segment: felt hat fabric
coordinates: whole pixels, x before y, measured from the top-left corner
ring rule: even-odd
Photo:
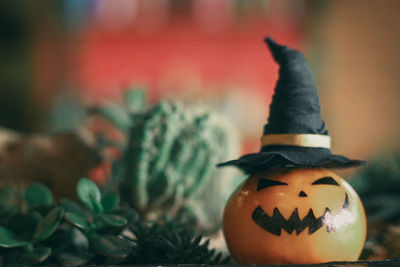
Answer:
[[[321,117],[321,110],[316,85],[302,53],[286,46],[280,46],[269,37],[265,40],[276,62],[280,65],[279,76],[270,108],[268,123],[264,127],[261,152],[245,155],[238,159],[218,164],[218,167],[233,165],[250,174],[261,171],[279,168],[341,168],[362,165],[364,161],[350,159],[344,156],[332,154],[330,148],[330,139],[329,134]]]

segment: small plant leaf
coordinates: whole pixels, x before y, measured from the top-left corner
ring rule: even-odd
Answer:
[[[15,193],[12,186],[8,186],[0,188],[0,198],[7,199],[7,200],[14,197],[12,196],[15,196]]]
[[[87,251],[89,248],[89,242],[86,236],[82,232],[81,230],[76,227],[69,227],[65,225],[61,225],[52,236],[45,240],[45,245],[52,248],[53,255],[58,255],[61,253],[69,251],[70,252],[74,252]]]
[[[39,213],[35,212],[33,212],[29,214],[17,213],[14,214],[8,219],[7,224],[7,228],[11,231],[18,234],[19,237],[24,240],[30,240],[37,226],[42,220],[42,218]]]
[[[49,205],[43,205],[37,206],[33,209],[36,211],[43,217],[45,217],[52,209],[56,207],[56,205],[55,204],[51,204]]]
[[[93,255],[88,253],[77,254],[75,253],[66,252],[59,254],[57,257],[57,261],[61,264],[65,266],[77,266],[86,264],[89,261],[93,258]]]
[[[68,199],[61,199],[60,204],[60,206],[64,208],[65,212],[71,212],[83,217],[87,220],[89,219],[89,217],[87,213],[79,204],[72,200]]]
[[[16,210],[16,208],[10,203],[9,202],[2,199],[0,199],[0,220],[5,218],[9,216],[15,212]]]
[[[123,258],[127,256],[130,252],[131,250],[131,246],[129,242],[128,241],[115,236],[110,235],[106,235],[102,236],[96,235],[98,236],[94,236],[91,240],[91,244],[96,252],[104,256],[114,258]]]
[[[129,208],[124,207],[120,207],[110,212],[109,214],[112,214],[121,216],[127,219],[129,223],[130,222],[135,222],[139,220],[139,214],[136,210]]]
[[[60,207],[57,207],[52,210],[41,222],[37,227],[33,236],[33,240],[37,242],[37,241],[41,241],[46,239],[53,234],[53,233],[58,227],[64,214],[64,210]]]
[[[0,226],[0,247],[9,248],[20,247],[25,246],[29,244],[28,242],[23,240],[18,236],[14,233],[2,226]]]
[[[113,210],[118,206],[120,201],[119,196],[116,192],[109,192],[102,197],[101,202],[103,209],[104,212],[109,212]]]
[[[103,208],[101,204],[101,202],[97,201],[91,194],[90,197],[92,204],[93,209],[91,211],[95,214],[99,214],[103,213]]]
[[[28,203],[31,207],[34,207],[42,205],[49,205],[53,203],[53,196],[49,188],[43,184],[39,183],[32,183],[25,191],[25,198]]]
[[[124,103],[129,113],[135,113],[140,112],[144,109],[146,104],[147,104],[146,92],[145,88],[138,87],[134,87],[129,89],[124,92]]]
[[[110,104],[103,106],[94,110],[94,112],[99,114],[108,120],[113,124],[123,131],[128,132],[131,124],[129,115],[128,114],[123,107],[115,104]]]
[[[100,204],[101,198],[101,194],[99,189],[97,185],[89,179],[87,178],[81,178],[77,185],[77,193],[79,198],[86,207],[91,211],[95,213],[98,213],[101,208],[101,202]]]
[[[33,252],[25,253],[25,254],[21,256],[20,261],[23,263],[28,264],[32,264],[44,262],[51,254],[52,251],[50,247],[41,247],[34,249],[34,251]]]
[[[109,214],[105,214],[101,215],[101,217],[102,221],[108,226],[119,227],[121,227],[127,224],[128,223],[127,219],[121,216]]]
[[[79,228],[84,229],[88,229],[90,228],[90,224],[88,220],[85,218],[75,213],[71,212],[66,212],[64,218],[66,221]]]

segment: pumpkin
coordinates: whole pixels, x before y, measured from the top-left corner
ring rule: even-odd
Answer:
[[[346,181],[334,173],[325,169],[281,169],[273,171],[265,171],[251,175],[231,196],[225,208],[223,220],[223,229],[226,241],[233,258],[240,264],[308,264],[335,261],[348,261],[357,260],[362,250],[366,236],[366,219],[364,209],[358,195]]]

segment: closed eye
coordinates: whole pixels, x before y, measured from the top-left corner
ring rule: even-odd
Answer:
[[[257,187],[257,191],[259,191],[264,189],[268,187],[282,185],[289,185],[286,183],[282,182],[273,180],[265,179],[259,179],[258,185]]]
[[[312,185],[316,185],[323,184],[330,185],[341,186],[331,177],[324,177],[319,179],[318,179],[312,183]]]

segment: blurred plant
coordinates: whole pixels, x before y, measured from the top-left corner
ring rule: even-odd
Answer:
[[[18,203],[17,208],[10,206],[4,210],[12,210],[13,212],[9,213],[7,217],[2,217],[3,223],[0,227],[0,247],[11,249],[21,248],[23,252],[19,256],[20,263],[31,264],[44,262],[51,254],[52,250],[51,247],[45,246],[45,242],[57,229],[63,217],[64,211],[61,207],[55,207],[53,204],[53,198],[51,193],[47,187],[38,183],[30,185],[25,191],[24,200],[27,205]],[[3,207],[13,204],[5,200],[3,195],[1,199]]]
[[[146,96],[143,90],[129,90],[124,94],[124,105],[105,105],[92,110],[90,122],[82,127],[95,137],[96,149],[102,155],[102,163],[91,173],[103,173],[107,170],[114,179],[103,188],[103,194],[97,185],[87,178],[80,179],[76,187],[77,195],[84,207],[69,199],[63,199],[57,204],[53,202],[53,195],[47,187],[39,183],[32,184],[21,194],[15,186],[0,190],[0,244],[0,258],[8,264],[17,265],[29,263],[72,265],[130,263],[168,263],[219,264],[227,262],[212,250],[208,249],[208,242],[203,242],[203,237],[194,234],[194,227],[201,225],[200,230],[217,231],[225,201],[238,182],[233,174],[228,175],[230,170],[216,170],[215,164],[231,156],[238,149],[238,139],[228,120],[216,114],[163,101],[159,104],[147,110]],[[172,218],[167,221],[154,223],[166,214]],[[120,204],[120,196],[131,205],[134,209]],[[42,234],[37,234],[38,229],[46,228]],[[45,228],[45,222],[52,224]],[[120,194],[111,191],[119,190]],[[139,212],[142,216],[139,222]]]
[[[357,173],[350,181],[352,185],[359,194],[365,207],[368,217],[368,221],[371,223],[382,221],[395,223],[399,221],[400,217],[400,195],[400,154],[393,153],[379,156],[368,164]]]
[[[114,177],[120,183],[121,193],[126,200],[146,218],[156,218],[161,214],[168,212],[173,216],[179,213],[180,209],[188,206],[190,201],[203,192],[211,190],[209,179],[223,179],[222,173],[216,170],[215,165],[227,157],[228,152],[232,151],[233,142],[229,134],[232,129],[227,121],[216,114],[198,109],[189,109],[173,103],[163,101],[146,112],[132,114],[132,125],[127,146],[124,152],[123,160],[115,165],[116,170],[121,173],[114,173]],[[215,195],[221,196],[221,189],[227,189],[231,193],[234,185],[225,182],[225,188],[216,188]],[[204,214],[196,214],[198,209],[205,213],[202,207],[198,206],[192,210],[195,216],[200,217]],[[219,208],[216,213],[221,214],[222,208],[218,205],[222,202],[218,199],[214,204]],[[215,220],[216,216],[209,219]]]
[[[142,112],[145,108],[147,104],[147,97],[145,91],[135,87],[124,90],[123,100],[122,103],[114,102],[108,102],[104,104],[92,107],[88,111],[87,117],[85,123],[86,128],[95,136],[96,142],[96,147],[100,150],[104,150],[110,147],[115,147],[121,150],[123,150],[127,140],[126,140],[133,122],[131,114]]]
[[[199,108],[185,108],[181,105],[163,101],[149,109],[144,109],[148,106],[144,90],[125,90],[123,104],[110,103],[91,109],[92,119],[91,130],[96,133],[99,150],[103,151],[103,163],[91,172],[91,178],[97,182],[105,179],[103,173],[109,173],[112,178],[111,188],[119,188],[122,198],[141,213],[143,219],[157,219],[160,215],[168,212],[172,215],[183,214],[203,230],[210,231],[217,230],[221,220],[222,211],[226,200],[240,181],[232,169],[218,169],[214,166],[219,162],[236,155],[239,148],[239,139],[235,130],[229,121],[216,113],[203,110]],[[115,149],[119,150],[123,154],[121,159]],[[108,171],[112,163],[112,172]]]
[[[209,240],[205,240],[201,235],[196,235],[190,230],[188,230],[188,226],[175,219],[176,220],[165,220],[161,223],[147,223],[139,222],[130,224],[130,228],[135,237],[132,241],[136,244],[130,257],[131,262],[138,264],[217,264],[215,265],[227,264],[230,260],[230,256],[223,258],[221,253],[216,253],[214,249],[209,250]]]
[[[121,261],[130,253],[131,245],[127,240],[119,237],[119,235],[127,223],[138,220],[137,212],[126,207],[119,207],[119,197],[117,193],[110,192],[102,196],[98,187],[88,179],[80,179],[77,188],[78,197],[87,208],[89,213],[72,200],[64,199],[60,201],[60,206],[56,206],[53,202],[52,192],[44,185],[37,183],[32,184],[25,190],[23,198],[18,197],[18,192],[11,193],[17,201],[7,201],[13,188],[3,188],[0,200],[2,204],[2,214],[0,229],[0,248],[6,249],[4,261],[8,264],[36,264],[55,259],[64,265],[77,265],[84,264],[90,261],[104,263],[108,263]],[[66,222],[62,221],[63,216]]]
[[[222,255],[208,248],[209,241],[203,241],[203,236],[194,234],[191,225],[182,222],[180,218],[170,219],[165,219],[159,223],[139,221],[138,212],[127,207],[119,206],[120,202],[118,194],[113,192],[101,194],[100,190],[90,179],[82,178],[77,185],[77,195],[87,210],[72,200],[62,199],[58,206],[54,203],[52,194],[46,186],[38,183],[33,184],[28,187],[13,212],[3,218],[0,227],[0,263],[16,266],[30,264],[43,265],[53,265],[57,262],[63,265],[74,266],[86,264],[141,264],[148,263],[171,264],[187,263],[198,264],[223,264],[228,262],[229,258],[222,259]],[[5,193],[0,198],[4,204]]]
[[[393,226],[388,227],[387,232],[385,236],[385,247],[387,252],[386,253],[385,258],[389,258],[391,259],[396,258],[400,258],[400,225],[395,226],[391,225]]]
[[[92,180],[99,184],[106,184],[112,175],[111,171],[113,162],[120,159],[126,146],[127,140],[132,123],[131,113],[132,114],[142,111],[147,104],[145,91],[135,87],[125,90],[122,104],[115,102],[109,102],[89,109],[87,118],[85,120],[83,126],[84,132],[87,132],[95,144],[96,149],[102,157],[102,161],[100,165],[92,169],[89,175]]]
[[[367,241],[364,249],[361,258],[371,260],[393,258],[400,258],[400,206],[400,180],[400,154],[395,153],[380,155],[370,162],[363,168],[349,181],[358,193],[363,202],[366,211],[368,223],[368,232]]]
[[[0,222],[7,219],[10,216],[17,211],[18,207],[17,193],[16,195],[11,185],[0,189]]]

